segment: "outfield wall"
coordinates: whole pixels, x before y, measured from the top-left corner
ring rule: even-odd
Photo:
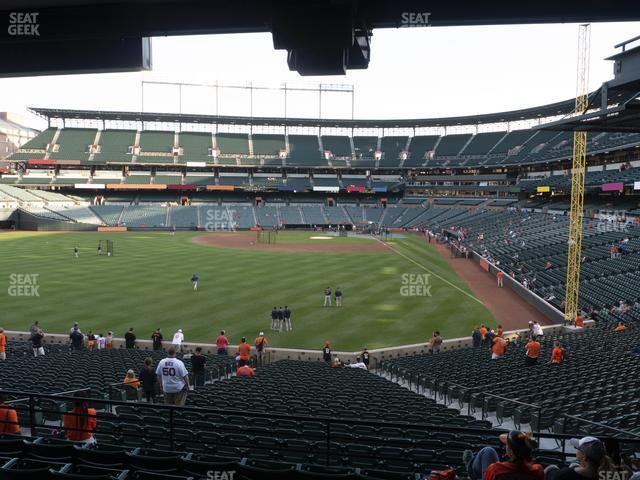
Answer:
[[[69,222],[40,217],[30,213],[20,208],[16,213],[16,225],[19,230],[40,231],[96,231],[96,225],[67,221]]]
[[[379,361],[388,359],[429,353],[429,346],[426,342],[417,344],[368,350],[372,360],[372,366],[375,367]],[[323,361],[322,350],[313,350],[289,348],[276,348],[268,348],[270,362],[281,360]],[[448,351],[466,348],[472,348],[472,337],[463,337],[444,340],[440,351]],[[200,346],[205,354],[213,355],[217,353],[216,345],[209,343],[183,342],[183,353],[193,353],[196,347]],[[542,327],[546,335],[555,335],[582,330],[571,326],[553,325]],[[46,334],[43,344],[70,344],[68,334]],[[13,341],[28,342],[30,337],[30,332],[14,331],[4,330],[9,342]],[[359,352],[334,351],[332,356],[344,361],[354,361]],[[504,338],[512,341],[517,339],[519,335],[524,335],[529,329],[509,330],[504,333]],[[137,348],[152,350],[152,340],[143,339],[136,342]],[[124,338],[113,338],[113,348],[125,348]],[[585,329],[593,328],[596,322],[592,320],[584,320]],[[229,354],[235,354],[235,344],[231,344],[229,348]],[[171,345],[171,341],[164,341],[163,345],[165,349]]]

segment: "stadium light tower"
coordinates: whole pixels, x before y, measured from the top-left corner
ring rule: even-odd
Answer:
[[[565,306],[565,320],[571,322],[575,321],[579,308],[579,296],[584,207],[584,190],[586,165],[587,131],[574,131],[573,159],[572,164],[570,216],[566,281]],[[575,115],[584,115],[588,108],[588,84],[590,41],[590,24],[580,24],[579,29]]]

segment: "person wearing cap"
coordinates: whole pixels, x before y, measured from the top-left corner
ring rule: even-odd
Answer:
[[[194,387],[201,387],[205,385],[206,369],[206,357],[202,353],[202,347],[198,346],[195,351],[191,358],[191,364],[192,368],[193,378]]]
[[[545,470],[545,477],[549,480],[581,480],[607,478],[600,476],[600,472],[612,472],[616,470],[610,459],[606,454],[606,450],[603,442],[594,437],[588,436],[580,439],[574,438],[570,440],[570,444],[576,449],[576,458],[577,464],[573,464],[565,468],[560,468],[554,465],[548,466]]]
[[[267,340],[264,336],[264,332],[259,332],[259,336],[255,339],[254,343],[257,357],[257,366],[263,366],[264,357],[266,354]]]
[[[365,346],[363,351],[361,354],[362,361],[368,369],[370,361],[370,354],[368,351],[366,346]]]
[[[484,447],[475,456],[470,449],[463,452],[463,461],[467,468],[468,473],[471,480],[497,480],[503,477],[521,480],[544,480],[544,471],[541,465],[533,463],[533,445],[529,434],[518,431],[512,431],[499,435],[500,442],[506,446],[507,461],[499,461],[499,455],[493,447]]]
[[[237,356],[238,366],[242,362],[248,363],[250,358],[250,353],[251,349],[250,345],[246,341],[246,337],[242,337],[240,343],[237,348]]]
[[[173,337],[172,344],[175,349],[178,353],[182,351],[182,343],[184,340],[184,335],[182,329],[178,329],[176,333],[175,333]]]
[[[126,331],[125,338],[125,342],[126,348],[131,349],[135,348],[136,338],[133,327],[131,327],[127,333]]]

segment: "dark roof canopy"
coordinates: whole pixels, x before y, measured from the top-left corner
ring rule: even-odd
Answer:
[[[564,115],[572,111],[574,107],[574,100],[567,100],[549,105],[505,112],[454,117],[411,119],[327,119],[305,118],[254,117],[167,113],[104,111],[61,109],[31,107],[31,111],[48,119],[56,119],[109,120],[176,123],[192,123],[238,125],[271,126],[289,126],[359,128],[408,128],[464,126],[506,122],[535,119],[558,115]]]

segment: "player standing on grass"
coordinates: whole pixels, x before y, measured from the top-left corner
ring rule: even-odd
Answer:
[[[75,258],[79,258],[79,250],[77,246],[74,246],[73,253],[73,254]]]
[[[277,311],[277,327],[276,329],[280,332],[282,332],[284,323],[284,312],[282,307],[279,307]]]
[[[288,306],[285,305],[283,313],[284,314],[285,330],[288,331],[292,331],[291,315],[291,311]]]
[[[330,287],[327,287],[324,291],[324,307],[331,306],[331,291]]]
[[[272,331],[277,329],[277,327],[278,311],[276,307],[274,306],[271,313],[271,329]]]
[[[338,308],[339,307],[342,305],[342,292],[340,288],[341,287],[337,287],[334,293],[335,300],[335,304]]]
[[[191,281],[193,286],[193,290],[196,291],[197,291],[198,287],[199,277],[198,275],[194,273],[191,278]]]

